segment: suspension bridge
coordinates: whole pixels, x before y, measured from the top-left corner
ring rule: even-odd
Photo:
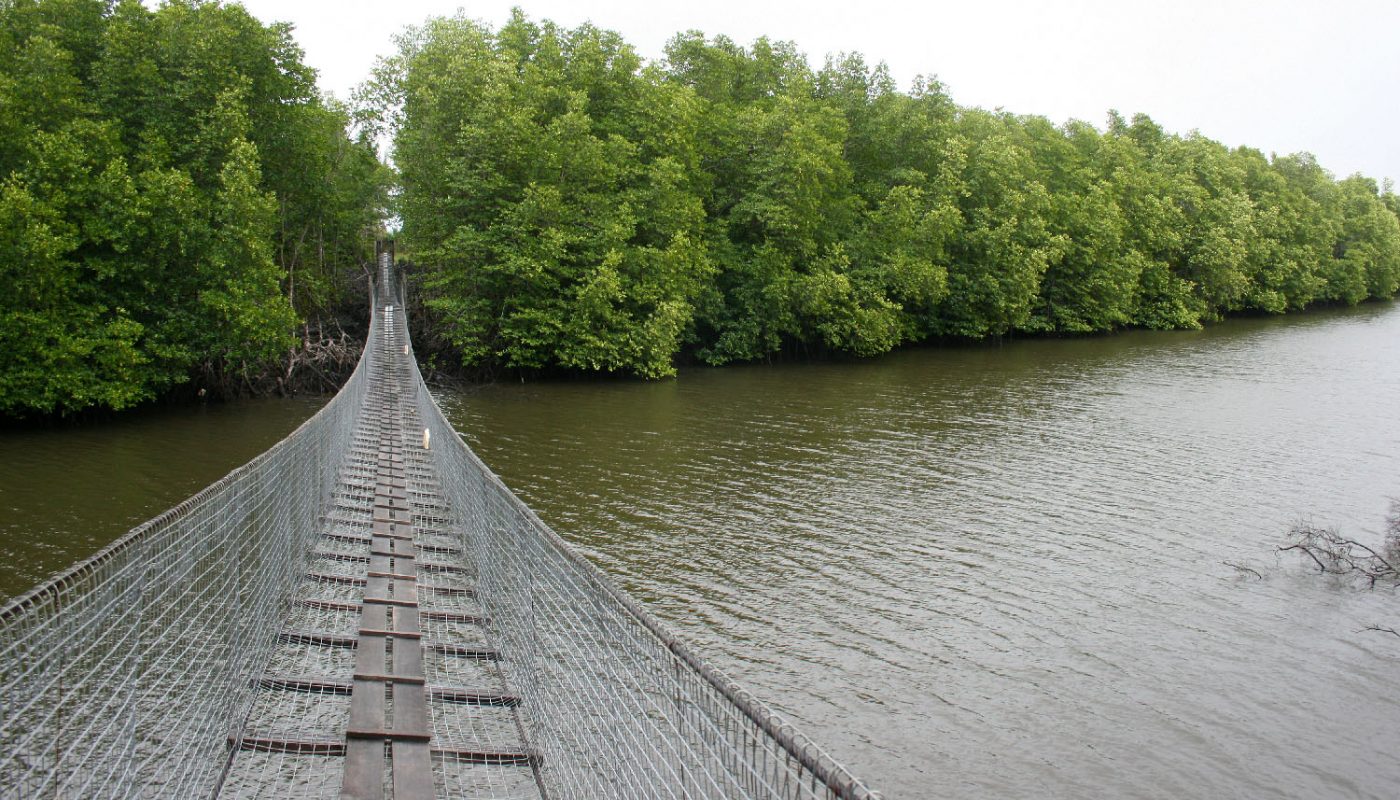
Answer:
[[[340,800],[420,800],[424,798],[878,798],[802,734],[696,654],[536,517],[463,443],[431,398],[416,367],[391,252],[381,252],[368,341],[354,375],[328,405],[272,449],[0,611],[0,798],[332,798]]]

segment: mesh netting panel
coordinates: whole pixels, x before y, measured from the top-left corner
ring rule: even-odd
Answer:
[[[355,631],[369,561],[373,467],[380,440],[364,410],[374,397],[394,396],[396,425],[429,429],[431,448],[410,447],[402,458],[420,562],[424,674],[428,692],[433,790],[436,797],[587,798],[872,798],[877,796],[776,715],[699,658],[538,519],[465,446],[432,400],[412,359],[389,342],[408,341],[403,314],[374,314],[370,342],[352,379],[329,405],[278,445],[189,500],[134,530],[87,562],[0,609],[0,798],[271,798],[340,796],[356,649],[344,643]]]
[[[529,742],[539,757],[541,779],[550,798],[872,798],[878,796],[805,737],[714,668],[695,656],[656,620],[543,523],[464,444],[415,374],[420,418],[429,430],[442,493],[453,516],[448,526],[477,572],[477,594],[512,690],[522,697],[520,712]]]
[[[276,446],[183,503],[139,527],[62,576],[9,603],[0,613],[0,798],[208,797],[216,790],[228,760],[230,739],[237,737],[253,703],[256,680],[277,644],[278,622],[288,616],[291,588],[307,570],[307,557],[365,395],[370,354],[366,355],[342,391],[323,409]]]

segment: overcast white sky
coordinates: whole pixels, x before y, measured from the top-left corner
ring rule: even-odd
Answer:
[[[1144,111],[1171,131],[1196,130],[1232,146],[1244,143],[1270,153],[1313,152],[1324,166],[1340,176],[1356,172],[1400,180],[1400,3],[1395,0],[1158,0],[1152,3],[1129,0],[966,0],[951,2],[701,0],[682,3],[635,0],[550,0],[460,3],[455,0],[242,0],[260,20],[292,22],[309,64],[320,71],[322,87],[342,97],[367,76],[376,57],[392,51],[392,34],[429,17],[464,12],[498,26],[518,3],[530,17],[573,26],[585,21],[622,33],[645,57],[660,58],[665,42],[677,31],[697,29],[747,43],[761,35],[794,41],[817,66],[828,52],[860,50],[870,63],[884,60],[903,87],[917,74],[937,75],[958,103],[1045,115],[1058,122],[1077,117],[1102,127],[1110,107],[1127,114]]]

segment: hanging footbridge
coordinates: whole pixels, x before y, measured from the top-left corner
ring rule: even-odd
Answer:
[[[537,518],[460,440],[425,388],[414,360],[392,257],[381,254],[369,336],[359,367],[333,401],[296,431],[248,464],[0,610],[0,798],[331,798],[341,800],[449,798],[874,798],[878,796],[777,715],[707,663]]]

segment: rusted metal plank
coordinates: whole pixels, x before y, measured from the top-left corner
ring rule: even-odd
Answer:
[[[402,496],[396,497],[389,494],[380,493],[376,493],[373,505],[376,507],[381,507],[393,509],[398,509],[406,511],[410,509],[406,496]]]
[[[445,687],[427,686],[427,695],[430,700],[470,705],[501,707],[517,707],[522,699],[517,695],[506,693]]]
[[[413,531],[411,526],[391,523],[386,520],[384,521],[376,521],[374,524],[374,536],[383,538],[389,540],[404,540],[411,541],[413,538]]]
[[[247,735],[235,738],[230,736],[230,745],[236,749],[264,752],[336,756],[346,755],[346,742],[337,740],[296,739],[272,736],[254,735]]]
[[[421,587],[435,594],[450,596],[458,596],[475,597],[476,593],[475,589],[470,587],[454,587],[430,585],[424,585]]]
[[[392,579],[393,591],[393,596],[397,598],[413,599],[416,602],[418,595],[418,584],[415,578],[396,578]]]
[[[284,643],[316,645],[325,647],[352,648],[357,647],[358,641],[356,637],[317,631],[280,631],[277,636],[278,641]]]
[[[365,563],[369,561],[371,557],[360,554],[343,553],[334,551],[313,550],[312,556],[316,558],[322,558],[349,563]]]
[[[424,647],[440,654],[478,660],[499,660],[500,656],[499,651],[494,648],[488,647],[439,642],[425,643]]]
[[[345,752],[345,767],[342,781],[341,800],[384,800],[384,744],[382,740],[362,739],[348,739],[344,744]]]
[[[412,521],[408,511],[401,509],[393,509],[376,505],[373,510],[373,521],[378,522],[387,522],[406,525],[411,524]]]
[[[366,543],[370,542],[370,537],[360,535],[331,531],[325,531],[320,534],[323,538],[354,543]]]
[[[386,672],[386,638],[376,636],[374,637],[361,637],[360,645],[357,649],[355,669],[356,674],[382,674]]]
[[[387,607],[383,605],[372,604],[363,606],[360,622],[361,628],[382,628],[387,627],[388,614],[387,613]]]
[[[378,535],[375,542],[371,545],[371,555],[385,555],[403,559],[414,559],[417,555],[412,540],[406,537],[401,538],[384,535]]]
[[[408,675],[424,675],[422,656],[423,647],[420,640],[396,639],[394,645],[394,665],[396,673]]]
[[[420,565],[422,569],[451,574],[465,574],[469,572],[466,568],[455,565],[438,562],[431,562],[421,561]]]
[[[385,675],[356,675],[353,679],[386,683],[425,685],[427,700],[468,705],[499,707],[514,707],[520,705],[521,699],[518,695],[494,691],[453,686],[427,685],[423,676]],[[263,690],[314,693],[347,696],[352,694],[354,682],[311,676],[279,675],[265,675],[254,680],[254,685]]]
[[[255,684],[258,688],[271,691],[282,691],[340,695],[350,695],[352,690],[352,683],[343,681],[336,681],[318,677],[265,675],[255,680]]]
[[[367,578],[363,598],[363,602],[368,603],[372,601],[372,598],[385,597],[389,597],[389,583],[388,579],[380,578]]]
[[[431,753],[449,756],[458,761],[489,765],[529,765],[538,763],[542,760],[538,755],[523,750],[519,751],[495,750],[481,748],[445,747],[430,747]]]
[[[452,622],[474,624],[484,624],[485,618],[480,615],[461,612],[436,610],[420,609],[420,614],[422,619],[446,622]]]
[[[426,680],[422,675],[372,673],[363,673],[357,670],[354,676],[354,680],[378,681],[382,683],[386,682],[415,684],[425,684]]]
[[[365,578],[352,576],[326,573],[309,572],[305,574],[308,579],[322,582],[337,583],[349,585],[365,585]]]
[[[392,743],[391,750],[394,800],[432,800],[435,796],[433,781],[432,758],[428,745],[424,742],[396,740]]]
[[[397,629],[389,630],[381,628],[371,628],[361,627],[358,632],[361,637],[368,636],[380,636],[398,639],[403,639],[416,640],[421,638],[421,633],[414,631],[401,631]]]
[[[418,606],[416,598],[386,597],[388,596],[366,596],[363,601],[365,604],[374,604],[398,606]]]
[[[402,732],[429,734],[425,688],[422,684],[399,683],[394,686],[393,691],[394,698],[392,728],[396,733]]]
[[[367,574],[371,578],[387,578],[392,579],[398,582],[409,581],[413,581],[416,583],[417,574],[410,574],[372,571]]]
[[[349,727],[355,729],[376,729],[384,726],[386,709],[386,696],[385,682],[358,678],[353,681],[349,722]]]
[[[440,555],[456,556],[460,557],[464,555],[462,549],[455,546],[424,543],[418,545],[420,552],[429,554]]]
[[[429,742],[432,736],[425,730],[397,730],[383,726],[371,727],[359,727],[351,725],[346,731],[347,740],[362,739],[393,740],[402,740],[424,742]]]
[[[322,610],[349,612],[361,610],[361,604],[354,603],[324,600],[309,598],[303,598],[298,602],[304,607]]]
[[[402,634],[421,634],[421,622],[420,610],[416,607],[406,607],[397,610],[394,619],[394,629]]]

